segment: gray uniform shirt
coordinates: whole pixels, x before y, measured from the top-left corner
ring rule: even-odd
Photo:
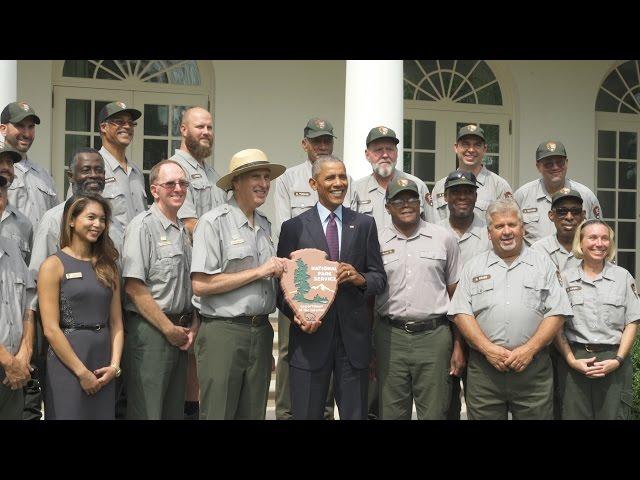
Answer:
[[[461,267],[465,265],[473,257],[481,253],[492,249],[492,245],[489,239],[486,222],[484,216],[480,216],[477,211],[474,211],[474,218],[472,223],[465,233],[461,236],[452,228],[448,218],[440,220],[438,224],[453,234],[457,240],[460,251],[460,263]]]
[[[8,194],[9,204],[13,206],[30,220],[35,230],[45,212],[59,203],[53,179],[45,169],[36,164],[32,163],[26,158],[14,164],[15,174],[15,178],[9,187]]]
[[[386,211],[385,204],[385,196],[386,190],[379,185],[373,174],[356,181],[354,188],[357,196],[356,203],[350,207],[356,211],[374,217],[379,234],[386,227],[392,226],[392,222],[390,214]],[[427,222],[434,223],[434,214],[429,190],[422,180],[412,175],[396,169],[394,174],[390,181],[393,181],[398,178],[407,178],[415,182],[418,186],[420,202],[420,213]]]
[[[565,286],[573,309],[574,317],[565,323],[565,335],[570,342],[616,345],[620,344],[623,330],[630,323],[640,320],[640,302],[634,280],[628,271],[607,261],[603,270],[595,279],[588,279],[580,266],[568,269],[564,272]]]
[[[289,168],[279,177],[274,181],[275,195],[275,234],[274,238],[278,239],[281,226],[283,222],[297,216],[315,205],[318,201],[318,193],[310,187],[309,180],[312,175],[312,163],[308,160],[298,165]],[[344,206],[352,208],[356,203],[353,179],[348,175],[348,188],[347,193],[343,202]]]
[[[407,238],[392,225],[383,229],[380,235],[380,244],[381,254],[388,281],[385,291],[376,297],[376,310],[379,316],[388,316],[396,320],[409,321],[425,320],[446,315],[450,302],[446,286],[457,283],[459,278],[459,250],[456,238],[442,227],[420,220],[419,227],[413,235]]]
[[[538,179],[527,183],[518,189],[514,194],[514,199],[518,204],[522,212],[525,229],[525,240],[529,246],[540,239],[549,235],[556,233],[556,227],[547,216],[551,208],[551,196],[547,191],[542,179]],[[598,200],[588,187],[567,178],[564,186],[578,191],[581,195],[583,199],[583,208],[586,213],[587,219],[600,218],[601,210]]]
[[[523,250],[518,258],[509,266],[491,250],[475,257],[464,266],[459,283],[448,311],[448,315],[465,314],[475,317],[482,331],[491,342],[509,349],[515,348],[524,344],[534,335],[543,319],[555,315],[572,316],[572,311],[566,293],[562,287],[555,267],[547,256],[523,245]]]
[[[33,227],[31,221],[23,214],[11,205],[7,205],[4,211],[0,217],[0,236],[11,239],[16,244],[21,252],[24,262],[29,264],[33,242]]]
[[[570,268],[575,268],[582,262],[574,256],[572,252],[568,252],[559,242],[557,238],[557,234],[553,234],[536,241],[532,246],[532,248],[547,254],[560,272]]]
[[[190,183],[183,206],[179,209],[178,218],[182,219],[189,218],[199,218],[205,213],[227,201],[227,195],[225,191],[216,186],[216,182],[221,178],[215,169],[205,163],[202,165],[194,158],[189,153],[179,149],[175,149],[175,154],[169,159],[175,161],[180,164],[187,174],[187,179]]]
[[[480,172],[476,177],[478,186],[477,193],[477,200],[475,204],[476,212],[483,217],[490,203],[498,199],[510,197],[512,193],[511,187],[506,180],[483,166]],[[448,218],[450,214],[444,195],[445,178],[440,179],[435,185],[432,192],[434,207],[437,219],[443,219]]]
[[[168,219],[154,203],[148,211],[142,212],[133,219],[126,229],[123,253],[123,276],[138,279],[144,282],[160,309],[166,314],[178,314],[192,311],[191,301],[192,291],[190,273],[192,250],[188,233],[179,218],[177,224]],[[139,313],[133,301],[127,295],[124,302],[124,309]]]
[[[194,232],[191,273],[199,272],[211,275],[222,273],[234,273],[260,266],[277,253],[271,237],[271,225],[267,218],[258,211],[254,211],[254,227],[250,226],[247,218],[232,196],[228,203],[215,208],[201,217]],[[262,278],[228,292],[200,297],[200,312],[204,315],[214,317],[231,317],[270,314],[276,310],[276,279]]]
[[[35,289],[34,281],[28,270],[16,245],[5,238],[0,237],[0,343],[10,354],[15,355],[19,350],[23,332],[23,318],[25,310],[31,304]]]

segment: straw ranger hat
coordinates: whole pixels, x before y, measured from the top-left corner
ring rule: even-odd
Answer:
[[[253,170],[262,169],[269,169],[271,176],[271,180],[273,180],[285,172],[286,167],[282,165],[270,163],[266,155],[263,151],[256,149],[245,149],[233,155],[229,165],[229,173],[220,178],[216,183],[217,186],[226,191],[231,190],[233,178],[239,175]]]

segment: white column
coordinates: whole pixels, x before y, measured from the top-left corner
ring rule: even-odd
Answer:
[[[344,160],[349,174],[356,180],[372,173],[371,167],[364,154],[366,137],[371,128],[382,125],[393,129],[400,140],[397,168],[402,169],[403,109],[403,60],[348,60],[346,66],[345,111],[344,134]]]
[[[0,60],[0,112],[7,104],[17,100],[17,60]]]

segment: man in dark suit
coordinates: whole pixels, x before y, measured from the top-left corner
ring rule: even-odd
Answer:
[[[329,381],[333,371],[335,395],[341,419],[367,419],[367,396],[371,338],[371,327],[367,306],[367,298],[383,292],[386,286],[386,275],[381,258],[376,226],[373,218],[341,206],[349,185],[344,163],[335,156],[320,156],[313,165],[310,185],[318,194],[319,201],[314,207],[282,224],[277,255],[281,258],[288,258],[293,251],[305,248],[315,248],[327,252],[329,259],[340,262],[337,272],[338,289],[333,303],[322,321],[309,322],[294,315],[284,298],[282,290],[278,290],[278,307],[293,323],[289,339],[291,399],[293,419],[322,419]]]

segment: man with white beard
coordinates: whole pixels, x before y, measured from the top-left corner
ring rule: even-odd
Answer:
[[[416,183],[419,192],[420,206],[420,217],[430,223],[435,223],[434,211],[431,196],[428,188],[422,180],[410,174],[396,170],[399,140],[392,129],[384,126],[379,126],[371,129],[366,139],[365,155],[372,167],[373,173],[353,183],[356,194],[356,204],[351,207],[355,211],[374,217],[379,236],[384,227],[392,227],[392,221],[391,216],[385,207],[385,196],[388,185],[393,181],[403,178],[409,179]],[[369,405],[368,418],[373,419],[378,418],[378,389],[376,379],[372,377],[369,387]],[[375,370],[375,362],[372,362],[371,370]],[[375,358],[375,350],[372,349],[373,354]]]

